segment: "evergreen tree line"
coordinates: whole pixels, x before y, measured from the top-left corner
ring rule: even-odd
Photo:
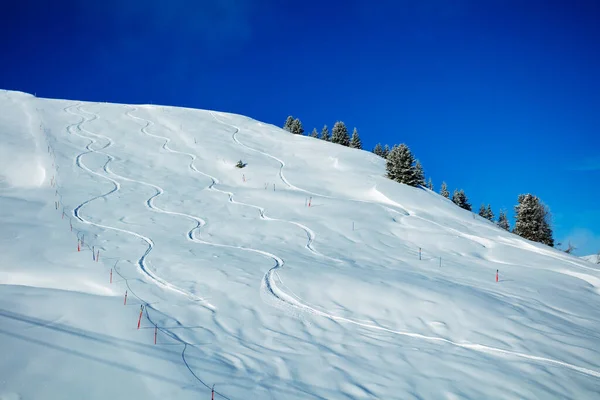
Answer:
[[[553,233],[551,228],[550,213],[546,205],[544,205],[538,197],[531,194],[520,194],[518,198],[518,203],[515,207],[515,225],[511,232],[524,238],[554,247]],[[434,190],[433,183],[431,177],[426,184],[422,165],[406,144],[395,145],[390,149],[389,145],[382,146],[381,143],[377,143],[372,152],[386,160],[387,177],[397,182],[416,187],[426,187],[432,191]],[[362,149],[362,144],[356,127],[351,137],[346,126],[343,121],[337,121],[332,128],[331,135],[326,124],[322,129],[320,135],[315,127],[309,136],[356,149]],[[489,203],[486,207],[483,203],[479,210],[478,215],[496,224],[505,231],[510,231],[510,226],[505,210],[500,210],[497,221]],[[463,189],[455,189],[452,196],[452,202],[461,208],[472,212],[472,207]],[[284,125],[283,129],[295,134],[303,135],[304,131],[301,121],[289,115]],[[440,193],[443,197],[450,199],[450,194],[446,182],[442,182]]]
[[[338,120],[334,125],[330,134],[327,124],[322,129],[320,135],[315,127],[313,129],[309,136],[312,137],[349,147],[358,149],[362,149],[362,143],[356,127],[354,128],[351,136],[349,135],[348,130],[344,122]],[[288,116],[284,124],[283,129],[295,134],[303,135],[304,131],[301,121],[299,119],[292,116]]]

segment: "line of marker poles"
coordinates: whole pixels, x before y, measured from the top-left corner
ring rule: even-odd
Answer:
[[[77,251],[80,252],[85,244],[85,235],[82,234],[82,237],[77,239]],[[92,259],[97,262],[99,262],[99,256],[100,250],[95,248],[95,246],[92,246]],[[143,314],[143,310],[144,308],[142,304],[140,307],[140,312],[138,318],[137,329],[139,330],[141,326],[141,321]],[[157,345],[158,328],[155,323],[154,336],[154,344]],[[109,279],[110,284],[114,283],[113,282],[113,268],[110,268]],[[124,304],[126,307],[127,303],[128,292],[126,289],[124,297]],[[58,200],[55,200],[55,209],[59,210],[60,203]],[[51,179],[51,186],[55,188],[55,178],[54,175]],[[73,220],[69,219],[69,224],[71,233],[73,230],[73,226],[72,221]],[[214,400],[214,384],[211,390],[212,399]],[[61,219],[64,219],[65,215],[64,209],[62,210]],[[52,146],[48,145],[48,152],[51,153],[51,147]],[[55,191],[55,196],[58,196],[58,190]],[[244,174],[243,179],[244,183],[246,180]],[[265,184],[265,189],[267,189],[268,183]],[[275,192],[275,184],[273,184],[273,189]]]
[[[495,282],[499,282],[499,270],[497,269],[496,271]],[[419,248],[419,260],[422,260],[422,248]],[[439,260],[439,267],[442,267],[442,258],[440,255]],[[353,223],[353,231],[354,229],[354,221]]]

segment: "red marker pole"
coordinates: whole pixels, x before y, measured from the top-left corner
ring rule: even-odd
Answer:
[[[499,281],[498,276],[498,271],[497,269],[496,276],[496,282],[498,282]]]
[[[143,305],[141,305],[139,317],[137,327],[138,331],[140,328],[141,320],[143,312]]]
[[[212,393],[212,400],[214,400],[214,385],[213,385],[211,393]]]
[[[78,239],[77,247],[77,251],[80,252],[81,251],[80,248],[80,240]]]
[[[157,341],[157,327],[155,324],[154,340],[154,344],[156,345]]]
[[[127,292],[126,290],[124,301],[124,305],[126,305],[127,296]]]

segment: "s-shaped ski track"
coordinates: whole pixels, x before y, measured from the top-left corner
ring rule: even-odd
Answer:
[[[277,272],[278,266],[274,266],[264,276],[262,285],[266,291],[280,300],[299,310],[334,320],[351,324],[374,330],[382,331],[397,335],[414,338],[426,341],[441,343],[484,353],[496,355],[506,355],[530,360],[567,368],[593,377],[600,378],[600,372],[553,359],[528,354],[475,343],[465,343],[455,342],[445,338],[425,335],[417,333],[392,329],[372,324],[360,322],[349,318],[341,317],[325,312],[321,311],[294,298],[286,293],[277,286],[274,275],[278,276]],[[283,168],[285,164],[282,160],[269,154],[250,147],[240,142],[236,137],[240,130],[237,126],[226,123],[217,118],[211,110],[211,115],[219,122],[235,129],[233,136],[234,140],[242,146],[276,160],[280,163],[280,176],[283,182],[291,188],[303,192],[327,198],[334,198],[318,194],[302,189],[290,184],[283,175]],[[357,200],[351,200],[361,202],[370,203],[372,202]]]
[[[73,113],[70,109],[76,106],[69,106],[63,110],[72,115],[80,117],[82,120],[77,123],[69,125],[67,129],[70,133],[90,141],[86,146],[86,150],[75,157],[75,161],[76,165],[90,174],[97,176],[112,183],[114,187],[109,192],[96,196],[81,203],[73,211],[73,216],[82,223],[105,229],[119,232],[131,235],[143,240],[147,244],[147,248],[143,255],[138,259],[137,264],[141,271],[155,283],[163,287],[183,295],[194,301],[203,302],[207,308],[214,310],[214,306],[209,303],[205,300],[174,285],[160,277],[148,268],[146,259],[154,248],[154,243],[151,238],[130,230],[123,229],[90,221],[81,215],[82,208],[93,201],[100,198],[104,198],[116,192],[120,189],[120,183],[113,179],[90,169],[84,164],[82,160],[83,156],[94,152],[108,157],[107,161],[104,165],[104,170],[108,172],[108,164],[115,158],[106,152],[94,150],[91,146],[97,142],[91,138],[78,133],[79,131],[94,135],[94,134],[82,128],[83,123],[92,121],[98,119],[97,114],[92,113],[94,118],[87,120],[80,115]],[[112,140],[105,136],[95,135],[106,139],[108,143],[101,149],[104,150],[112,145]],[[79,105],[78,108],[79,112],[84,112]]]

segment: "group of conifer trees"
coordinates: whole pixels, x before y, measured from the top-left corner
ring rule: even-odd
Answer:
[[[319,136],[316,128],[314,128],[309,136],[345,146],[358,149],[362,149],[362,143],[356,127],[354,129],[351,137],[346,126],[343,121],[337,121],[334,125],[330,133],[327,125],[324,125]],[[292,116],[288,116],[284,125],[283,129],[295,134],[303,135],[304,131],[301,121],[299,119]]]
[[[554,243],[549,211],[539,198],[531,194],[521,194],[518,198],[518,203],[515,207],[515,225],[512,232],[524,238],[554,247]],[[426,187],[433,191],[433,184],[430,177],[426,184],[423,168],[419,160],[415,158],[407,144],[394,145],[391,149],[387,144],[383,146],[379,143],[374,148],[372,152],[386,160],[386,166],[387,176],[394,181],[415,187]],[[309,136],[315,138],[362,150],[362,144],[356,127],[351,137],[345,124],[341,121],[337,121],[334,125],[330,134],[326,124],[319,134],[314,128]],[[510,225],[505,211],[501,210],[496,221],[490,205],[486,206],[482,204],[478,213],[482,217],[497,224],[500,228],[510,231]],[[465,210],[472,211],[472,207],[463,189],[455,189],[452,196],[452,202]],[[301,121],[289,115],[282,129],[295,134],[303,135],[304,131]],[[440,193],[443,197],[450,199],[450,194],[446,182],[442,182]]]

